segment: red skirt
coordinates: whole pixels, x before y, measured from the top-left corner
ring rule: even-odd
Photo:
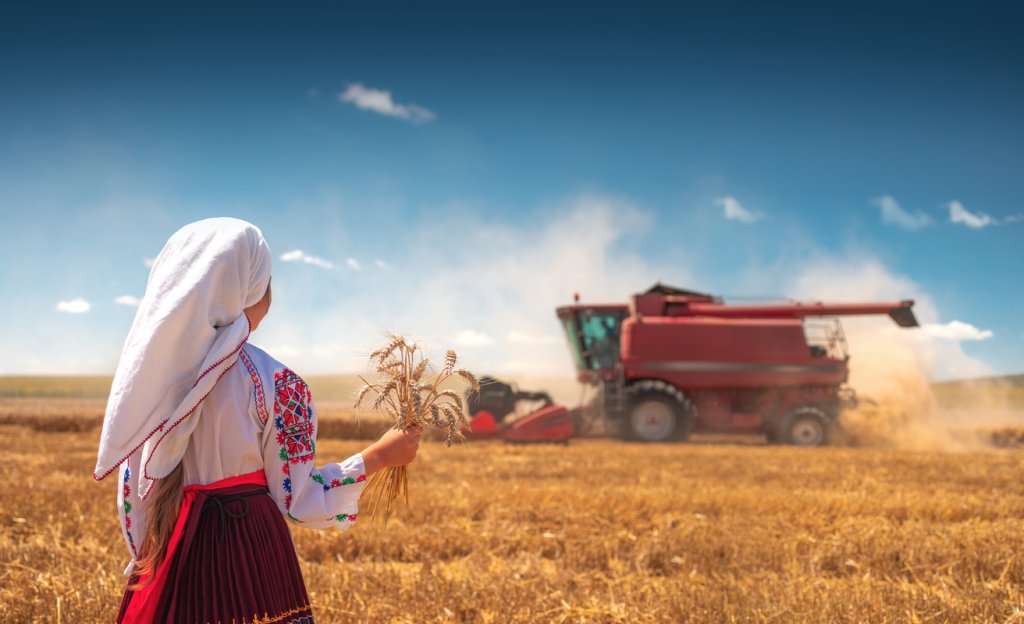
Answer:
[[[313,624],[313,617],[290,532],[280,511],[268,492],[263,471],[208,484],[185,487],[181,510],[168,547],[167,555],[150,584],[136,591],[126,590],[118,617],[118,623],[204,624],[208,623]],[[139,579],[134,575],[128,585],[134,585]]]

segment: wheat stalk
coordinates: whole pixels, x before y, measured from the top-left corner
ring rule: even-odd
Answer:
[[[428,357],[416,343],[400,335],[391,334],[387,345],[370,353],[370,364],[378,376],[376,383],[361,378],[364,384],[358,394],[355,405],[357,409],[369,395],[375,394],[371,409],[385,411],[394,421],[394,428],[406,430],[418,427],[437,429],[445,433],[448,446],[462,438],[461,430],[469,424],[459,392],[441,387],[449,380],[459,380],[467,384],[471,391],[478,392],[481,387],[475,376],[465,369],[456,369],[457,355],[452,349],[446,352],[441,370],[431,377],[432,373]],[[367,483],[367,501],[371,502],[371,518],[375,518],[382,505],[385,526],[395,500],[403,496],[408,504],[408,471],[406,466],[384,468],[373,475]]]

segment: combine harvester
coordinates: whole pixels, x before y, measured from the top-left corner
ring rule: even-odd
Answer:
[[[596,400],[574,412],[577,423],[598,420],[622,438],[648,442],[685,440],[693,433],[765,434],[769,442],[816,446],[828,443],[840,412],[857,401],[853,389],[847,388],[849,353],[839,316],[888,315],[900,327],[917,327],[911,301],[864,303],[783,302],[752,305],[731,305],[714,296],[658,284],[624,304],[586,305],[578,302],[556,310],[565,331],[580,382],[598,388]],[[560,423],[565,408],[550,406],[494,433],[503,438],[522,420],[528,431],[518,433],[521,441],[561,440],[566,433],[557,426],[550,427],[553,435],[547,436],[545,423]]]

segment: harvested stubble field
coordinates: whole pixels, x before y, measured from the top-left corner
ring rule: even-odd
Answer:
[[[1024,620],[1024,487],[1021,483],[1024,453],[1005,450],[953,453],[837,448],[807,450],[734,444],[640,445],[589,439],[565,447],[466,443],[446,450],[442,443],[426,442],[410,475],[411,506],[399,508],[385,531],[366,517],[348,534],[293,529],[315,610],[321,622],[1003,622]],[[78,621],[112,622],[124,582],[125,549],[116,524],[113,482],[94,483],[91,478],[97,432],[48,431],[15,425],[0,425],[4,461],[0,465],[0,622]],[[323,438],[317,448],[322,461],[358,451],[360,442]]]

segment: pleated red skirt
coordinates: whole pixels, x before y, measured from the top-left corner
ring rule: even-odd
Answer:
[[[118,617],[118,623],[149,624],[313,624],[313,617],[290,532],[275,502],[268,493],[263,472],[231,478],[210,485],[186,486],[180,515],[168,548],[167,557],[150,584],[136,591],[126,590]],[[140,580],[133,576],[129,586]]]

